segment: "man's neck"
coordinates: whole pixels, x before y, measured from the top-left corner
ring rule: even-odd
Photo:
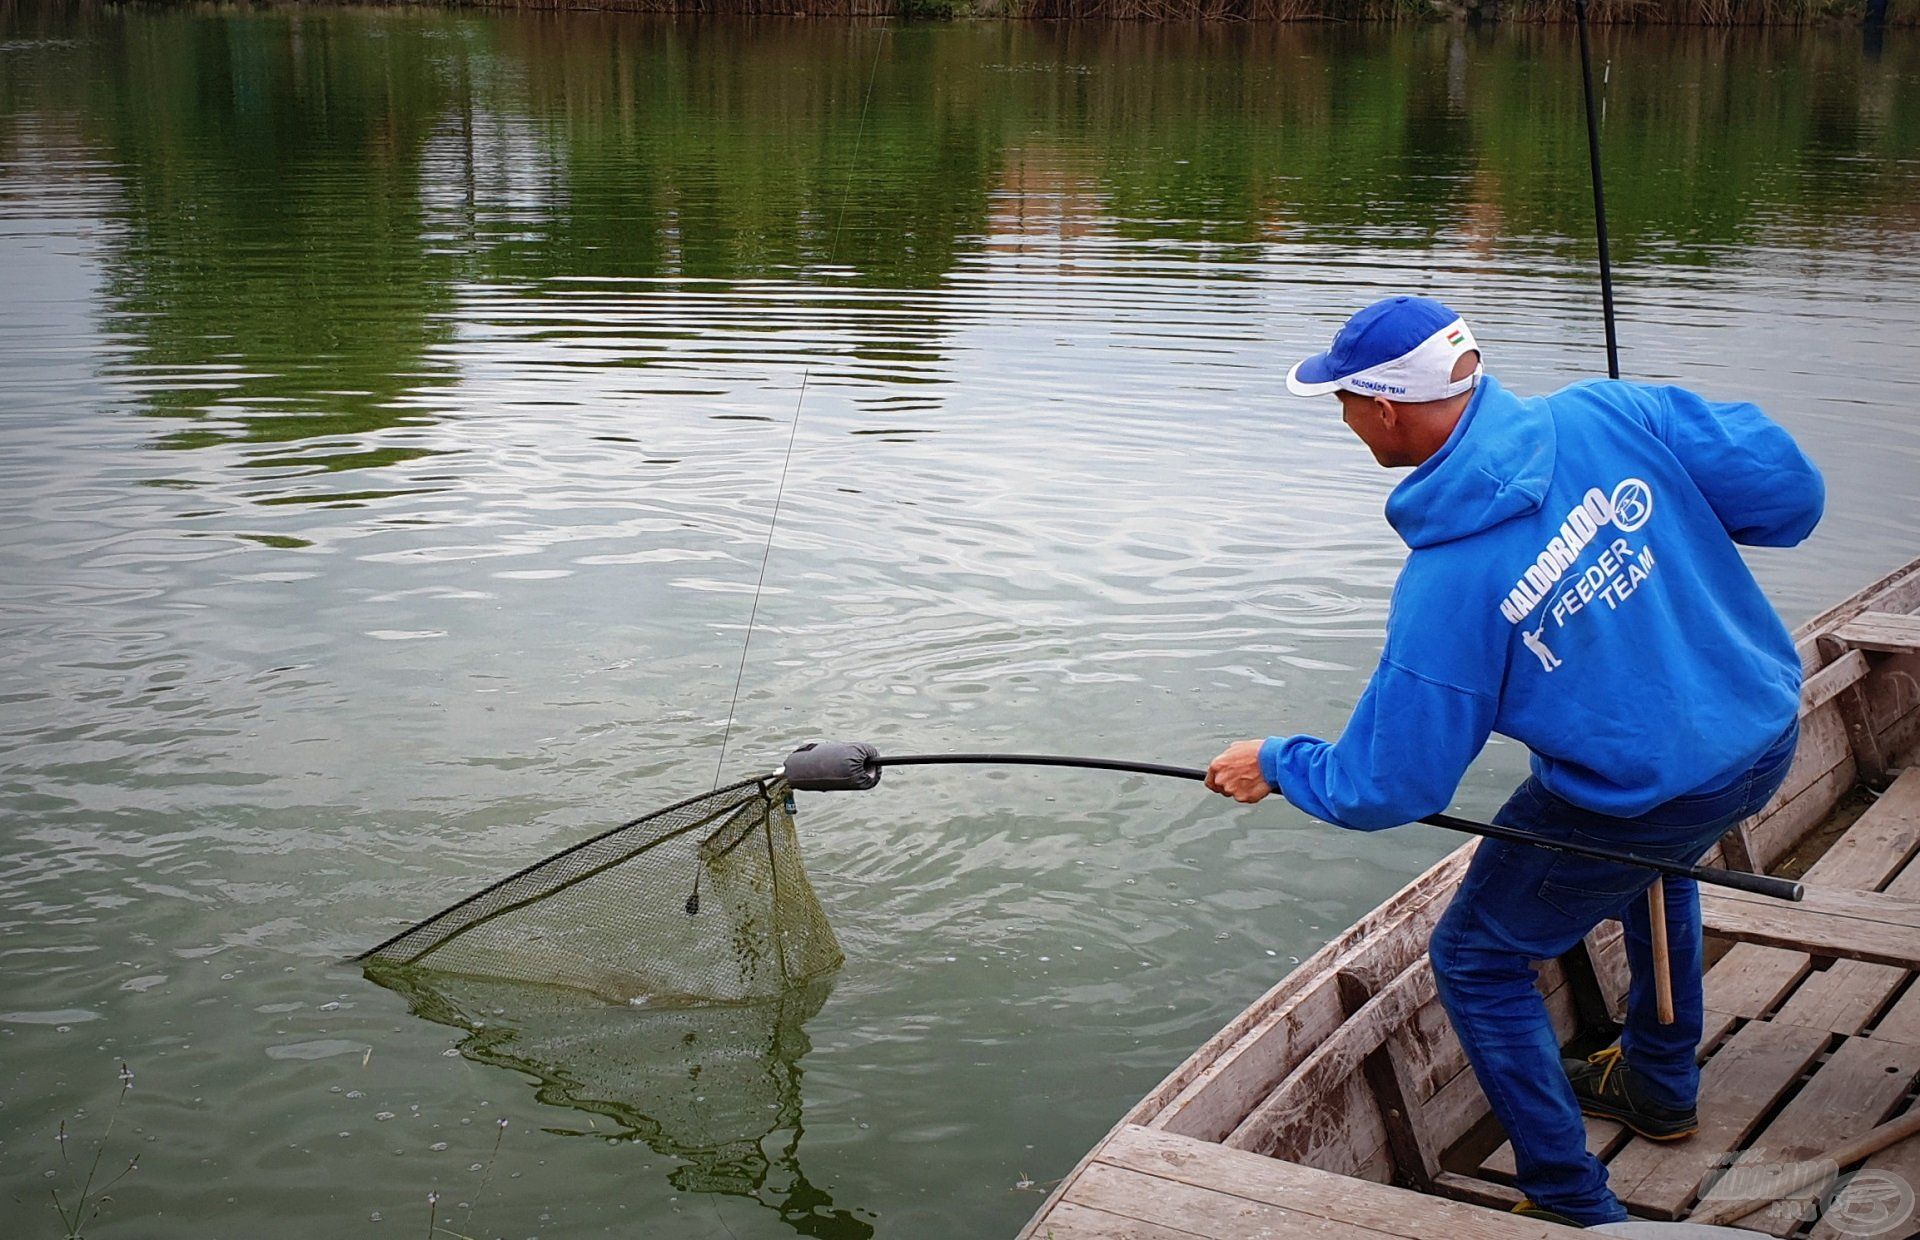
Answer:
[[[1450,401],[1443,407],[1419,416],[1412,426],[1416,439],[1414,465],[1423,465],[1441,450],[1452,436],[1465,412],[1471,394]]]

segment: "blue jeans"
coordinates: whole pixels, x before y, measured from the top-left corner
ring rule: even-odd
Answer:
[[[1622,1045],[1625,1059],[1644,1080],[1652,1100],[1681,1108],[1694,1105],[1698,1087],[1697,1046],[1703,1030],[1702,934],[1697,886],[1692,880],[1667,878],[1665,901],[1675,1022],[1659,1024],[1651,968],[1650,916],[1644,894],[1655,876],[1649,870],[1484,839],[1429,945],[1440,998],[1489,1103],[1515,1149],[1518,1186],[1533,1202],[1588,1225],[1624,1220],[1627,1214],[1607,1186],[1606,1169],[1586,1148],[1584,1126],[1530,962],[1559,957],[1605,919],[1622,919],[1632,975]],[[1756,765],[1715,792],[1674,799],[1635,819],[1616,818],[1576,808],[1529,778],[1513,795],[1494,821],[1544,836],[1602,845],[1676,862],[1695,862],[1731,827],[1761,809],[1785,778],[1797,738],[1797,724]]]

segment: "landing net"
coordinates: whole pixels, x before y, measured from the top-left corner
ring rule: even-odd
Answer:
[[[646,815],[557,853],[416,924],[357,958],[372,970],[416,966],[450,974],[567,986],[622,1002],[653,1004],[739,1002],[774,996],[838,967],[844,958],[802,865],[794,826],[792,789],[783,777],[745,780]]]

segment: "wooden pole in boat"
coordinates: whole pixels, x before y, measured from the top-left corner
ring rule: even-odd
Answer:
[[[1656,877],[1647,893],[1655,994],[1658,1020],[1664,1026],[1675,1022],[1663,877]]]
[[[1907,1113],[1875,1128],[1818,1159],[1810,1159],[1797,1164],[1776,1182],[1766,1185],[1764,1193],[1716,1203],[1691,1215],[1687,1222],[1703,1224],[1729,1224],[1775,1202],[1788,1199],[1796,1194],[1820,1184],[1839,1171],[1920,1133],[1920,1105]]]
[[[1584,98],[1603,310],[1603,318],[1609,377],[1620,378],[1611,273],[1609,237],[1605,207],[1598,125],[1587,18],[1588,0],[1576,0],[1576,13]],[[1660,1024],[1673,1024],[1674,1016],[1664,885],[1662,878],[1655,879],[1647,894],[1657,1012]]]

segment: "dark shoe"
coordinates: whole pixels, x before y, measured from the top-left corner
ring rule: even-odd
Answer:
[[[1535,1204],[1528,1200],[1524,1200],[1512,1209],[1511,1213],[1522,1218],[1552,1223],[1567,1227],[1584,1229],[1585,1225],[1565,1216]]]
[[[1635,1070],[1621,1058],[1621,1049],[1617,1046],[1596,1053],[1586,1060],[1566,1059],[1562,1060],[1583,1114],[1616,1120],[1641,1137],[1656,1141],[1674,1141],[1693,1135],[1699,1128],[1696,1108],[1679,1109],[1662,1105],[1647,1098],[1645,1087]]]

